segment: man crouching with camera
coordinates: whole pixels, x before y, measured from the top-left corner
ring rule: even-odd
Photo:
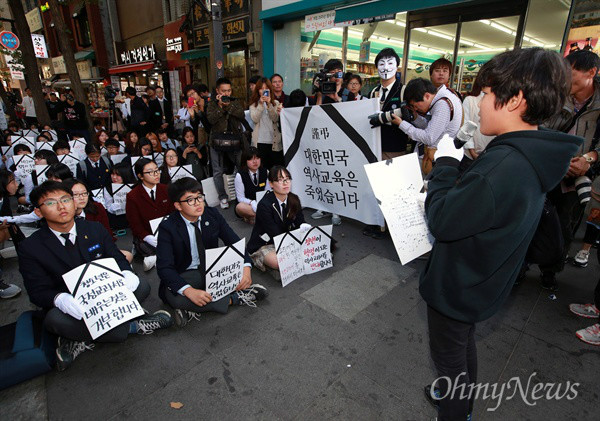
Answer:
[[[460,99],[443,85],[438,90],[431,81],[418,77],[407,84],[404,94],[404,101],[418,114],[412,123],[407,122],[397,115],[392,115],[392,123],[398,125],[401,130],[420,145],[424,145],[423,158],[423,171],[426,175],[431,171],[434,154],[438,143],[445,133],[454,138],[460,128],[463,110]]]

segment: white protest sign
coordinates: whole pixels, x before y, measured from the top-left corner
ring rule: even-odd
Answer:
[[[26,129],[21,132],[23,136],[32,138],[35,142],[35,138],[39,135],[39,132],[37,130],[31,129]]]
[[[13,140],[11,136],[12,144],[11,144],[14,149],[14,146],[21,144],[25,145],[29,148],[32,153],[35,152],[36,148],[36,142],[35,137],[21,136],[17,137],[19,138],[14,139]]]
[[[311,32],[328,29],[334,27],[336,11],[334,10],[314,14],[305,16],[305,25],[304,32]]]
[[[76,156],[81,160],[85,159],[87,157],[85,153],[85,148],[86,144],[85,140],[79,139],[74,139],[76,140],[69,141],[70,149],[72,154]]]
[[[281,121],[285,159],[293,180],[292,191],[298,195],[303,206],[310,207],[355,219],[370,225],[383,225],[384,219],[367,178],[364,168],[365,164],[376,162],[380,159],[381,151],[380,129],[372,129],[366,116],[379,112],[379,101],[375,99],[359,101],[300,108],[285,108],[281,113]]]
[[[156,237],[158,236],[158,232],[159,226],[162,222],[162,221],[166,219],[168,217],[164,216],[166,217],[161,217],[153,219],[149,221],[150,227],[151,227],[152,235]]]
[[[100,146],[100,151],[101,155],[107,155],[108,153],[108,151],[106,147],[104,146]]]
[[[168,167],[169,175],[171,178],[171,182],[173,182],[179,179],[187,177],[193,178],[195,179],[192,172],[192,165],[185,165],[181,166],[177,166],[173,167]]]
[[[92,195],[91,199],[96,202],[100,203],[101,204],[106,208],[105,198],[104,195],[105,189],[103,188],[99,188],[101,189],[95,189],[91,191]]]
[[[380,202],[380,206],[385,218],[392,237],[393,242],[400,260],[403,265],[430,251],[434,240],[428,229],[424,210],[417,200],[417,196],[423,187],[423,183],[417,153],[407,155],[395,158],[390,161],[384,161],[364,166],[374,192]]]
[[[152,159],[159,167],[162,166],[162,165],[164,161],[164,153],[160,152],[156,152],[152,154]]]
[[[57,157],[59,161],[59,163],[62,163],[68,166],[73,176],[76,176],[77,172],[77,168],[79,164],[80,161],[79,161],[78,157],[72,154],[67,154],[63,155],[58,155]]]
[[[48,170],[49,166],[50,165],[35,165],[35,172],[37,185],[39,185],[43,183],[43,182],[47,180],[46,171]],[[33,171],[32,174],[33,176]]]
[[[25,154],[23,155],[16,155],[12,157],[14,161],[17,169],[20,170],[22,176],[26,174],[31,174],[35,167],[35,161],[32,154]]]
[[[36,142],[36,150],[46,150],[53,151],[53,147],[55,143],[56,142]]]
[[[11,146],[1,146],[1,152],[0,152],[3,157],[9,158],[13,156],[13,147]]]
[[[313,227],[309,230],[305,232],[299,229],[273,237],[282,283],[283,288],[296,279],[306,274],[311,274],[328,268],[333,266],[331,252],[331,243],[332,225]]]
[[[260,191],[256,192],[256,199],[257,205],[260,202],[267,192],[267,190],[263,190],[265,191]]]
[[[133,293],[125,285],[123,277],[116,261],[112,258],[103,258],[81,265],[63,275],[65,283],[84,312],[83,319],[92,338],[95,339],[114,328],[130,320],[143,315],[144,311]]]
[[[244,266],[245,242],[245,238],[230,246],[205,250],[206,260],[206,292],[212,295],[212,301],[216,301],[232,293],[240,282],[242,278]]]
[[[210,177],[202,180],[201,181],[203,188],[203,193],[205,197],[205,202],[207,206],[212,207],[219,205],[219,200],[217,191],[215,186],[213,177]]]
[[[126,208],[126,197],[129,192],[133,189],[134,185],[120,184],[116,184],[112,183],[111,188],[112,186],[112,193],[113,203],[118,205],[118,209],[115,213],[115,215],[120,215],[125,214]]]
[[[127,154],[116,154],[114,155],[110,155],[108,156],[114,165],[115,165],[121,162],[126,158],[127,158]]]

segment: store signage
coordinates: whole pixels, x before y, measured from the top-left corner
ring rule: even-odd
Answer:
[[[307,15],[305,18],[305,32],[312,32],[316,31],[329,29],[334,27],[336,13],[334,9],[333,11],[322,12],[317,14]]]
[[[375,22],[383,21],[392,19],[395,19],[395,14],[388,14],[366,18],[359,19],[340,22],[335,23],[335,26],[338,27],[351,26],[365,24]]]
[[[228,21],[223,23],[223,31],[222,33],[224,42],[228,42],[241,39],[245,39],[250,27],[249,17],[245,16],[240,18]],[[207,26],[194,29],[194,43],[195,47],[203,46],[209,44],[209,28]]]
[[[370,59],[370,52],[371,42],[369,41],[365,41],[360,44],[359,62],[364,63],[369,61]]]
[[[27,22],[31,32],[34,32],[43,29],[43,25],[41,17],[40,9],[36,7],[29,12],[25,15]]]
[[[171,52],[178,53],[182,51],[183,47],[182,37],[170,38],[166,37],[166,50],[167,52]]]
[[[79,61],[76,63],[79,75],[81,79],[91,79],[91,60],[85,60],[83,61]],[[54,74],[66,74],[67,72],[65,61],[63,56],[62,56],[52,58],[52,65]]]
[[[154,44],[146,45],[120,52],[119,57],[120,64],[131,64],[149,61],[154,61],[156,58],[156,52]]]
[[[18,37],[13,33],[9,31],[4,31],[0,32],[0,45],[7,49],[7,50],[12,51],[16,50],[19,47],[20,43]]]
[[[225,20],[249,13],[249,0],[221,0],[221,19]],[[211,15],[206,9],[197,4],[194,7],[192,18],[194,27],[209,23],[211,20]]]
[[[63,74],[67,73],[66,68],[65,62],[63,56],[58,56],[60,57],[56,57],[52,58],[52,66],[54,74]]]
[[[43,34],[31,34],[35,55],[36,58],[48,58],[48,52],[46,47],[45,38]]]
[[[12,56],[8,55],[4,55],[4,58],[7,65],[10,71],[11,78],[14,80],[23,80],[25,79],[23,69],[25,68],[21,65],[17,64],[12,64],[13,60]]]

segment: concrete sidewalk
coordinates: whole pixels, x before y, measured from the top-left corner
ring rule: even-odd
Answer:
[[[51,373],[0,392],[0,412],[4,420],[61,419],[224,419],[369,419],[433,419],[437,413],[424,398],[422,389],[436,377],[429,355],[425,304],[418,294],[418,276],[424,260],[401,267],[390,239],[376,241],[361,235],[362,224],[346,220],[332,231],[340,246],[334,257],[334,268],[299,279],[283,289],[271,276],[253,270],[253,281],[269,288],[271,295],[256,308],[231,308],[227,315],[203,314],[200,321],[193,321],[182,329],[174,328],[147,336],[133,336],[124,344],[98,344],[94,350],[83,353],[67,371]],[[600,369],[600,349],[580,342],[573,333],[595,321],[577,318],[566,308],[570,302],[591,302],[600,269],[594,253],[586,270],[570,266],[558,277],[561,289],[552,301],[550,293],[539,288],[537,269],[530,271],[528,280],[515,288],[499,314],[477,326],[479,370],[478,382],[504,382],[519,376],[524,388],[532,375],[531,389],[535,383],[578,383],[576,399],[525,401],[517,395],[512,400],[478,399],[473,419],[599,419],[598,373]],[[0,301],[0,323],[7,324],[31,307],[25,292],[17,299]],[[146,275],[154,291],[143,306],[152,311],[164,307],[157,296],[158,280],[155,269]],[[23,286],[15,258],[4,262],[5,280]],[[251,227],[235,219],[231,208],[223,213],[239,235],[249,238]],[[131,247],[131,236],[118,239],[121,248]],[[170,402],[182,402],[180,410],[170,408]],[[308,215],[312,212],[305,210],[306,222],[315,223]],[[142,274],[140,261],[135,263],[136,270]]]

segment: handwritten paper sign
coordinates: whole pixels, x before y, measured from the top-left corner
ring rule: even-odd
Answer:
[[[127,159],[127,154],[117,154],[113,155],[108,155],[108,156],[113,164],[114,165],[115,165],[122,162],[126,157]]]
[[[213,301],[216,301],[231,294],[240,282],[242,278],[244,266],[245,238],[230,246],[211,249],[206,249],[206,292],[211,294]]]
[[[202,180],[201,181],[203,187],[203,191],[205,198],[205,204],[210,207],[214,207],[219,205],[219,200],[217,191],[215,186],[213,177],[210,177]]]
[[[115,215],[120,215],[125,214],[126,208],[126,197],[129,192],[133,189],[134,185],[122,184],[114,184],[113,182],[111,186],[113,194],[112,195],[113,203],[118,205],[118,209],[115,213]]]
[[[11,146],[1,146],[0,149],[1,156],[4,157],[9,158],[13,156],[13,147]]]
[[[78,167],[80,161],[79,160],[77,156],[72,154],[64,154],[66,155],[61,155],[57,156],[59,163],[62,163],[68,166],[71,172],[74,176],[77,174],[77,165]]]
[[[167,170],[169,170],[169,174],[171,178],[171,182],[173,182],[179,179],[187,177],[193,178],[195,179],[192,172],[192,165],[182,165],[184,166],[179,166],[171,167]]]
[[[39,185],[48,179],[47,178],[46,171],[48,170],[49,166],[50,165],[35,165],[35,172],[37,185]]]
[[[328,29],[334,27],[336,11],[328,11],[327,12],[323,12],[305,16],[305,32],[311,32]]]
[[[85,153],[85,148],[86,144],[85,140],[79,139],[74,139],[76,140],[69,141],[70,148],[71,154],[72,154],[76,156],[81,160],[85,159],[87,156]]]
[[[413,153],[386,161],[365,165],[366,172],[373,190],[380,203],[380,207],[385,217],[395,247],[400,260],[403,265],[430,251],[433,244],[433,236],[429,233],[424,210],[417,201],[417,196],[423,186],[423,182],[417,154]],[[392,179],[394,184],[389,184]]]
[[[56,142],[36,142],[36,148],[38,151],[41,150],[46,150],[53,151],[53,147],[55,143]]]
[[[158,237],[158,233],[159,225],[168,217],[164,216],[166,217],[161,217],[154,219],[150,220],[149,222],[153,236]]]
[[[284,287],[302,275],[315,273],[333,266],[331,252],[331,243],[332,225],[313,227],[306,232],[297,230],[282,234],[274,237],[274,244],[276,249],[279,268],[283,287]]]
[[[164,160],[164,153],[160,152],[156,152],[152,154],[152,159],[156,164],[156,165],[160,167],[163,164]]]
[[[35,152],[36,148],[36,142],[35,137],[23,136],[19,136],[18,138],[14,139],[10,138],[12,139],[12,145],[13,147],[20,144],[26,145],[30,150],[32,153]]]
[[[13,156],[16,167],[20,172],[22,176],[27,174],[31,174],[35,167],[35,161],[32,155],[29,154],[17,155]]]
[[[65,283],[74,297],[84,311],[83,319],[91,336],[95,339],[114,328],[130,320],[143,315],[144,311],[133,293],[125,285],[122,273],[116,261],[112,258],[103,258],[81,265],[63,275]]]
[[[95,189],[91,191],[92,195],[92,200],[101,204],[106,208],[106,204],[104,195],[105,193],[105,189],[103,188],[99,188],[101,189]]]

